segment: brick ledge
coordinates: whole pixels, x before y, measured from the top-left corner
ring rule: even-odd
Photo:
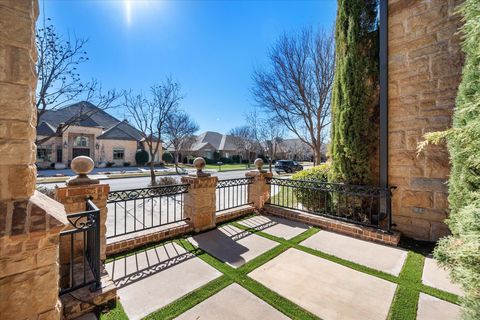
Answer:
[[[269,205],[265,205],[262,213],[281,217],[321,227],[323,229],[343,234],[364,240],[377,242],[378,243],[397,246],[400,240],[401,233],[393,230],[391,234],[385,231],[374,228],[336,220],[303,212],[296,210],[283,208]]]

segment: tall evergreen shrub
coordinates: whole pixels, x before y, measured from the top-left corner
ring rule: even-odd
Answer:
[[[333,160],[330,180],[336,182],[343,182],[353,184],[368,184],[372,183],[371,170],[371,158],[374,153],[377,140],[375,129],[375,113],[379,111],[374,108],[378,83],[378,58],[377,41],[378,33],[377,14],[378,0],[338,0],[335,36],[336,46],[336,67],[332,98],[332,105],[331,156]]]
[[[462,48],[465,54],[465,61],[462,78],[457,97],[453,120],[453,127],[443,135],[446,136],[452,165],[449,183],[449,193],[450,215],[447,223],[453,235],[440,240],[435,251],[435,257],[445,266],[449,268],[453,279],[461,284],[465,292],[465,296],[462,300],[464,319],[480,319],[480,0],[466,0],[460,8],[464,24],[462,28],[463,38]]]

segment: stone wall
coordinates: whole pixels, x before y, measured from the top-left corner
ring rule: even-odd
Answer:
[[[59,276],[58,257],[59,233],[68,222],[62,205],[35,191],[36,174],[35,161],[36,154],[35,137],[36,112],[34,103],[37,78],[35,72],[36,49],[35,44],[35,24],[38,14],[38,4],[36,0],[1,0],[0,5],[0,231],[0,315],[1,320],[16,319],[60,319],[60,304],[58,298],[58,280]]]
[[[444,223],[448,210],[446,182],[449,174],[449,158],[445,146],[430,146],[421,155],[416,155],[417,144],[422,141],[425,133],[447,129],[450,125],[463,62],[457,31],[461,21],[455,13],[455,7],[462,1],[444,0],[389,0],[389,41],[388,45],[389,55],[389,183],[398,187],[394,194],[392,207],[393,213],[393,221],[405,235],[424,240],[436,240],[450,232]]]

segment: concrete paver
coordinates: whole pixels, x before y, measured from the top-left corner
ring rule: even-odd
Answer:
[[[350,237],[327,231],[321,231],[307,239],[300,244],[341,258],[347,260],[378,270],[395,275],[399,275],[403,265],[407,256],[407,251],[397,248],[383,245]]]
[[[234,283],[219,292],[181,315],[175,319],[184,320],[200,320],[204,319],[213,320],[236,319],[240,320],[261,319],[270,319],[281,320],[289,318],[250,292],[239,285]]]
[[[175,243],[167,243],[167,244],[123,258],[118,259],[105,265],[118,289],[118,295],[126,313],[130,320],[140,319],[220,276],[221,273]]]
[[[422,277],[422,282],[426,285],[442,290],[453,293],[457,295],[463,295],[461,287],[458,285],[453,283],[450,279],[448,271],[440,267],[435,260],[436,259],[426,257]]]
[[[250,273],[249,276],[288,299],[323,319],[368,319],[372,320],[379,319],[386,319],[396,288],[396,284],[371,276],[295,249],[290,249]]]
[[[420,293],[419,302],[417,312],[417,320],[455,320],[460,319],[460,314],[461,314],[459,306],[446,301],[441,300],[423,293]]]
[[[276,217],[270,216],[255,216],[243,220],[238,222],[247,227],[256,229],[271,235],[286,239],[290,239],[302,233],[309,229],[308,225],[298,222]]]
[[[240,266],[278,245],[278,243],[235,227],[230,225],[226,225],[207,232],[192,236],[189,240],[192,244],[204,250],[222,261],[235,268]]]

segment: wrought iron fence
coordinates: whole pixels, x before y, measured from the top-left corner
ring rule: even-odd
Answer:
[[[230,179],[222,180],[218,181],[217,185],[216,198],[216,211],[218,212],[238,207],[249,204],[248,193],[248,185],[253,182],[253,178],[240,178],[236,179]]]
[[[183,210],[184,204],[184,195],[188,190],[188,184],[180,184],[176,185],[159,186],[146,188],[115,191],[110,191],[107,203],[108,212],[107,219],[107,238],[111,238],[174,223],[179,222],[184,220]]]
[[[314,181],[269,178],[266,183],[270,185],[271,197],[268,203],[271,205],[303,211],[313,214],[325,216],[331,218],[368,226],[390,230],[392,224],[391,219],[391,199],[393,187],[385,188]]]
[[[60,294],[64,294],[83,287],[91,285],[92,292],[100,287],[100,268],[101,264],[100,257],[100,227],[99,223],[100,217],[100,211],[91,200],[87,200],[86,205],[87,211],[68,215],[68,219],[73,229],[60,232],[60,242],[62,247],[60,259],[62,265],[61,268]]]

